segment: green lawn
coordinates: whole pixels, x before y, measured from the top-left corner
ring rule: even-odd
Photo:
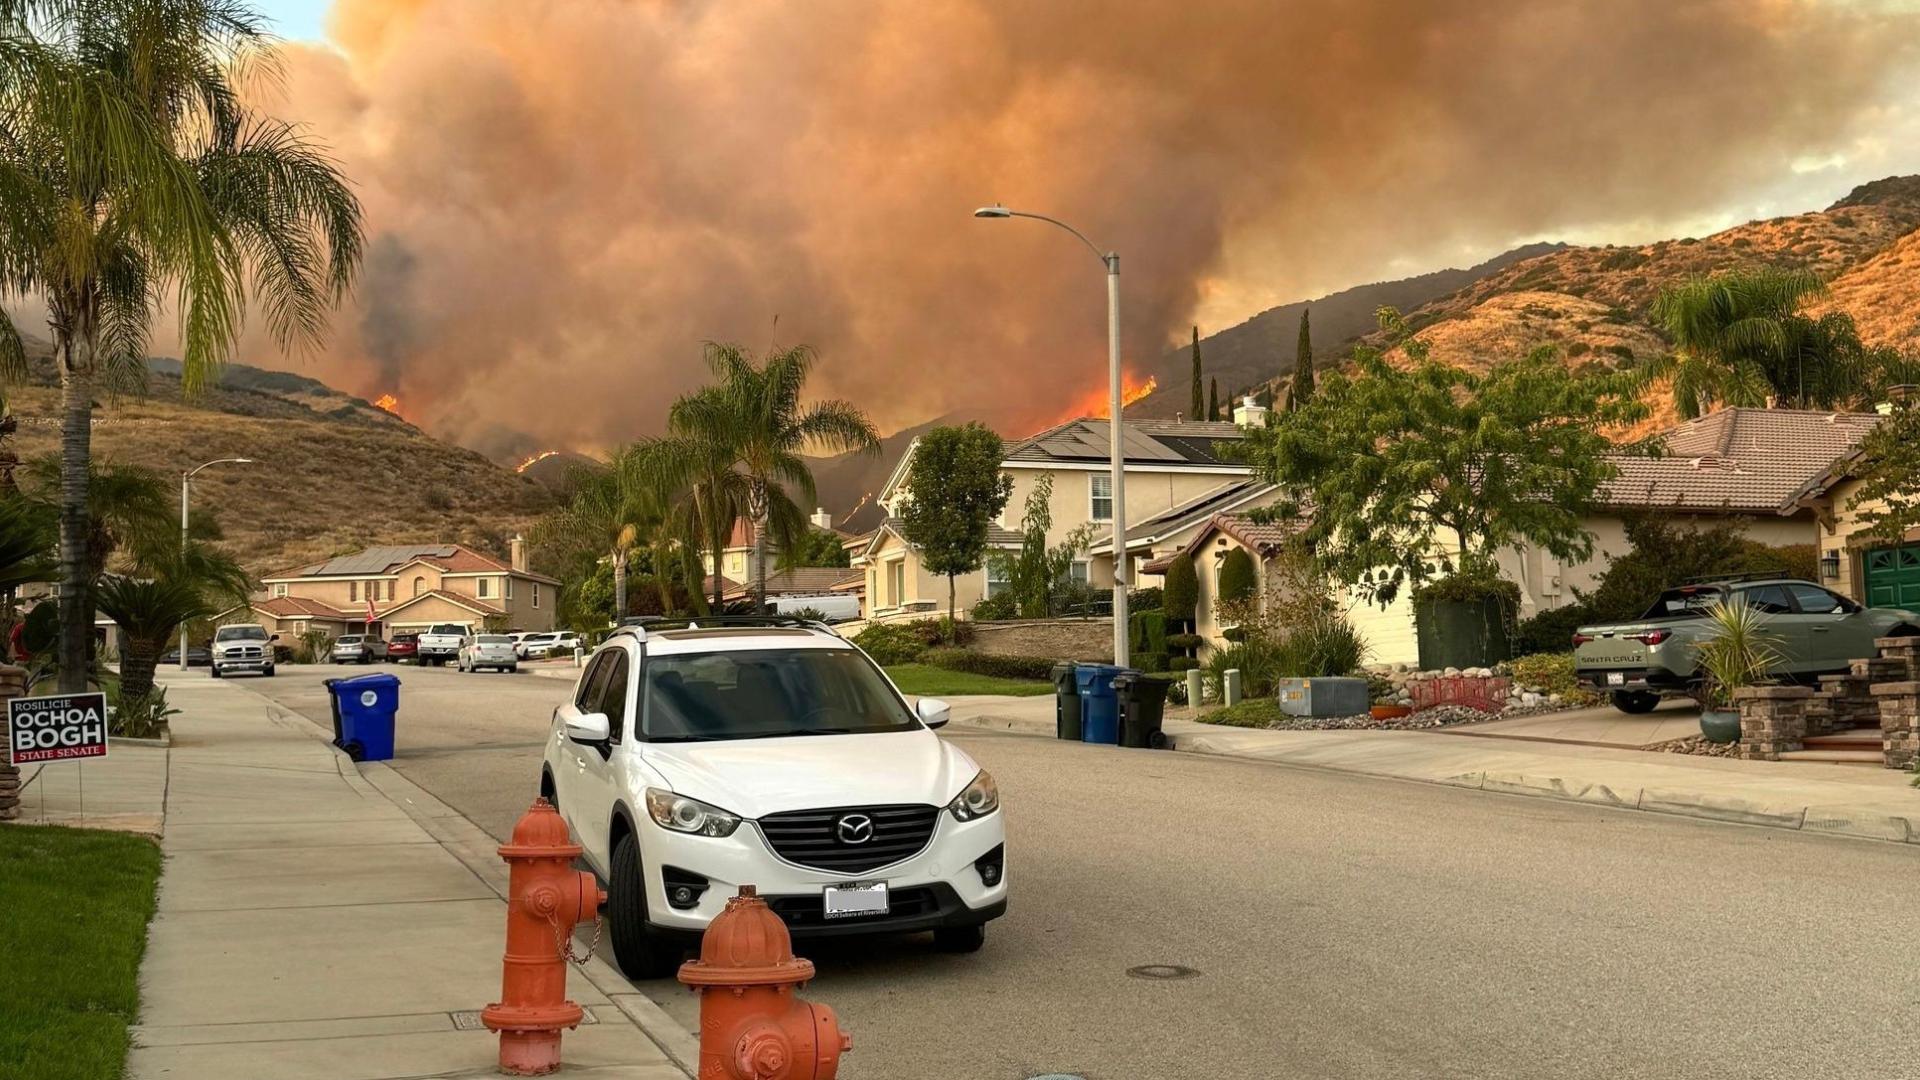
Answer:
[[[0,826],[0,1077],[31,1077],[35,1080],[119,1080],[129,1044],[127,1028],[136,1018],[138,1002],[137,974],[154,905],[161,860],[159,848],[148,839],[125,834],[60,827]]]
[[[886,671],[903,693],[920,696],[993,695],[1039,696],[1053,693],[1053,683],[1045,680],[1018,680],[953,671],[925,664],[910,663],[886,667]]]

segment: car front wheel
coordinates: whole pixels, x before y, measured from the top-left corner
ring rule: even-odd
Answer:
[[[1646,691],[1614,691],[1611,696],[1612,704],[1621,712],[1636,715],[1650,713],[1659,706],[1661,698],[1658,694]]]
[[[630,834],[623,837],[612,853],[612,876],[605,910],[613,953],[618,966],[625,975],[634,979],[664,978],[677,968],[677,956],[667,950],[647,925],[645,886],[636,839]]]

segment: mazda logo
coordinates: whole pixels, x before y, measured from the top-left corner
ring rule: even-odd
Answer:
[[[863,844],[872,839],[874,831],[872,819],[865,814],[848,814],[839,818],[836,823],[836,833],[841,842],[851,845]]]

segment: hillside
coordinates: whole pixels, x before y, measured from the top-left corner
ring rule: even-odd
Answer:
[[[477,453],[438,441],[396,417],[306,378],[234,365],[223,372],[222,384],[191,402],[182,401],[175,367],[158,361],[148,379],[149,395],[103,399],[95,415],[93,442],[96,457],[156,469],[176,485],[181,471],[211,459],[247,456],[257,464],[220,466],[204,471],[194,481],[193,507],[216,514],[225,546],[253,573],[295,565],[374,543],[452,541],[504,556],[507,536],[526,528],[554,498],[544,485],[499,466]],[[58,450],[58,395],[43,364],[39,380],[8,392],[7,405],[18,418],[17,451],[23,461]]]
[[[873,500],[913,439],[937,425],[966,423],[966,417],[947,415],[885,436],[877,454],[842,454],[824,458],[808,458],[814,476],[819,505],[832,513],[835,527],[851,533],[865,532],[877,526],[884,514]]]
[[[1292,303],[1268,309],[1237,325],[1200,339],[1205,374],[1218,380],[1223,395],[1293,370],[1300,313],[1310,307],[1316,355],[1332,355],[1330,347],[1349,342],[1375,328],[1375,310],[1384,305],[1410,311],[1515,263],[1557,249],[1559,245],[1541,243],[1516,248],[1470,268],[1441,270],[1408,278],[1353,287],[1307,302]],[[1155,366],[1142,374],[1157,378],[1159,389],[1127,409],[1130,415],[1170,418],[1189,409],[1190,347],[1182,346],[1161,357]]]

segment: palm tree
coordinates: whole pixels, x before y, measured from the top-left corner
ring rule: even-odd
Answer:
[[[120,705],[137,713],[153,689],[156,662],[184,623],[207,616],[246,599],[252,582],[231,557],[204,545],[190,544],[184,551],[177,550],[157,562],[142,564],[133,574],[104,576],[95,584],[95,602],[119,627],[123,644],[120,673]]]
[[[669,432],[702,452],[688,456],[725,464],[724,471],[739,475],[746,514],[753,526],[753,588],[756,604],[764,606],[767,540],[770,531],[785,549],[795,543],[809,525],[803,505],[813,506],[817,491],[803,451],[877,453],[880,445],[875,427],[858,408],[842,400],[826,400],[802,406],[800,398],[818,356],[810,346],[798,345],[773,352],[758,363],[750,352],[735,344],[707,343],[706,362],[719,381],[676,402],[669,414]],[[716,572],[724,537],[715,531]],[[803,496],[797,504],[789,492]]]
[[[676,494],[657,471],[646,468],[645,459],[649,444],[641,443],[620,449],[608,467],[575,467],[569,478],[572,493],[567,502],[536,524],[531,537],[537,542],[563,545],[608,559],[613,573],[615,622],[627,613],[628,570],[635,552],[647,548],[659,553],[672,544],[675,519]]]
[[[95,581],[111,566],[115,555],[124,552],[132,559],[152,559],[159,553],[175,551],[179,546],[178,506],[168,484],[158,472],[139,466],[110,461],[90,462],[87,470],[88,512],[85,540],[87,581]],[[56,520],[59,513],[64,463],[58,455],[46,455],[31,460],[24,471],[24,497]]]
[[[1861,341],[1851,316],[1835,311],[1816,319],[1801,313],[1802,303],[1825,292],[1825,285],[1810,271],[1760,267],[1693,278],[1662,293],[1652,311],[1677,350],[1655,373],[1672,375],[1676,408],[1689,420],[1718,406],[1835,408],[1865,405],[1903,364],[1896,350],[1870,348]]]
[[[262,18],[237,0],[0,0],[0,273],[9,292],[45,299],[62,386],[60,690],[80,691],[91,620],[87,501],[93,390],[97,380],[143,363],[151,321],[164,301],[178,305],[185,388],[199,391],[232,351],[249,295],[263,307],[270,330],[282,345],[318,343],[328,309],[343,296],[360,261],[361,207],[323,150],[290,125],[259,116],[242,102],[235,86],[250,70],[273,67],[271,41]],[[0,375],[19,373],[20,345],[10,326],[0,333]]]

